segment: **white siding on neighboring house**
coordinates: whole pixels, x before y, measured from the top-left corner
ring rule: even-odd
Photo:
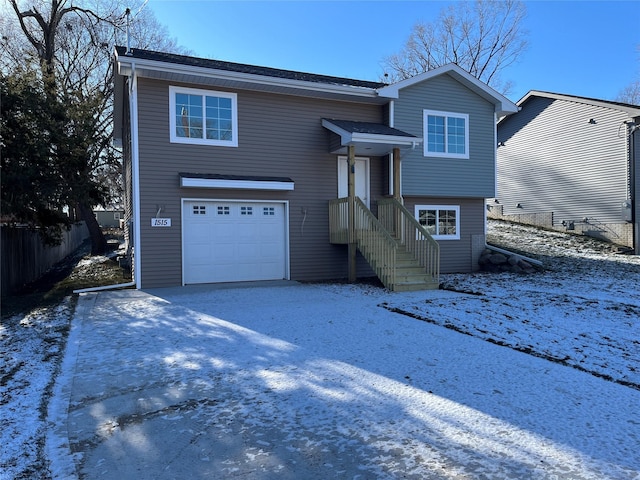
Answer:
[[[553,227],[575,225],[576,230],[604,238],[623,245],[632,246],[631,226],[624,218],[622,205],[631,195],[629,144],[625,122],[632,120],[628,112],[612,103],[608,106],[606,102],[532,91],[520,104],[522,110],[498,123],[497,184],[496,203],[503,215],[533,218],[534,214],[547,214],[547,218],[553,219]]]

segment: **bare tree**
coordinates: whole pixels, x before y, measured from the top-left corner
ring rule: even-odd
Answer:
[[[640,105],[640,43],[636,47],[638,54],[638,66],[639,68],[638,73],[639,75],[635,81],[633,81],[620,91],[616,97],[616,101],[622,102],[634,105]]]
[[[441,11],[436,21],[428,23],[416,22],[402,51],[386,58],[383,63],[393,81],[405,79],[449,63],[454,63],[497,90],[507,94],[511,83],[502,81],[500,74],[508,67],[518,61],[527,46],[526,33],[521,24],[526,14],[526,6],[519,0],[477,0],[456,2]]]
[[[636,80],[628,85],[622,90],[620,92],[616,98],[616,101],[625,103],[633,105],[640,105],[640,80]]]
[[[51,180],[58,182],[58,188],[71,192],[68,196],[76,201],[74,206],[89,227],[92,243],[92,253],[101,253],[106,247],[106,243],[92,211],[92,207],[110,202],[112,195],[108,187],[118,183],[111,181],[119,170],[119,155],[112,145],[113,75],[111,57],[115,43],[125,43],[125,6],[122,0],[7,0],[14,15],[13,23],[4,18],[1,23],[3,49],[0,55],[0,67],[4,73],[11,73],[24,63],[38,65],[49,105],[57,110],[57,117],[63,125],[56,129],[58,142],[52,150],[57,162],[64,164],[59,177]],[[169,36],[166,27],[161,26],[150,11],[140,9],[145,4],[138,0],[133,10],[132,36],[137,47],[154,48],[177,52],[176,41]]]

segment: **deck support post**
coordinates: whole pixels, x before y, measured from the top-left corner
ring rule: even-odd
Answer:
[[[355,145],[348,145],[348,156],[347,160],[348,164],[348,247],[348,280],[351,284],[356,281],[356,260],[357,244],[355,224]]]
[[[401,184],[400,161],[401,161],[400,154],[400,149],[396,147],[397,148],[393,148],[393,198],[402,204],[401,189]]]
[[[393,150],[393,198],[403,206],[403,200],[401,194],[401,164],[400,149],[396,147]],[[400,238],[402,234],[402,218],[396,211],[394,224],[395,234]]]

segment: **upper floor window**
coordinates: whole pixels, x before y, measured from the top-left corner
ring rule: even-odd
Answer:
[[[415,216],[418,221],[435,240],[460,240],[460,206],[428,205],[415,205]]]
[[[238,146],[237,131],[237,95],[233,93],[184,88],[170,86],[170,141],[180,143],[191,143],[207,145]]]
[[[424,153],[425,156],[439,157],[460,158],[465,159],[469,158],[469,116],[465,114],[438,111],[424,110],[424,128],[425,132]]]

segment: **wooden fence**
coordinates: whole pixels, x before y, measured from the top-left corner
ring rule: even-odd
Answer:
[[[3,297],[25,284],[38,279],[50,268],[78,248],[89,235],[84,222],[72,226],[70,231],[63,231],[63,242],[57,246],[47,246],[43,244],[37,232],[31,229],[25,228],[1,227],[0,261],[1,273],[0,291]]]

